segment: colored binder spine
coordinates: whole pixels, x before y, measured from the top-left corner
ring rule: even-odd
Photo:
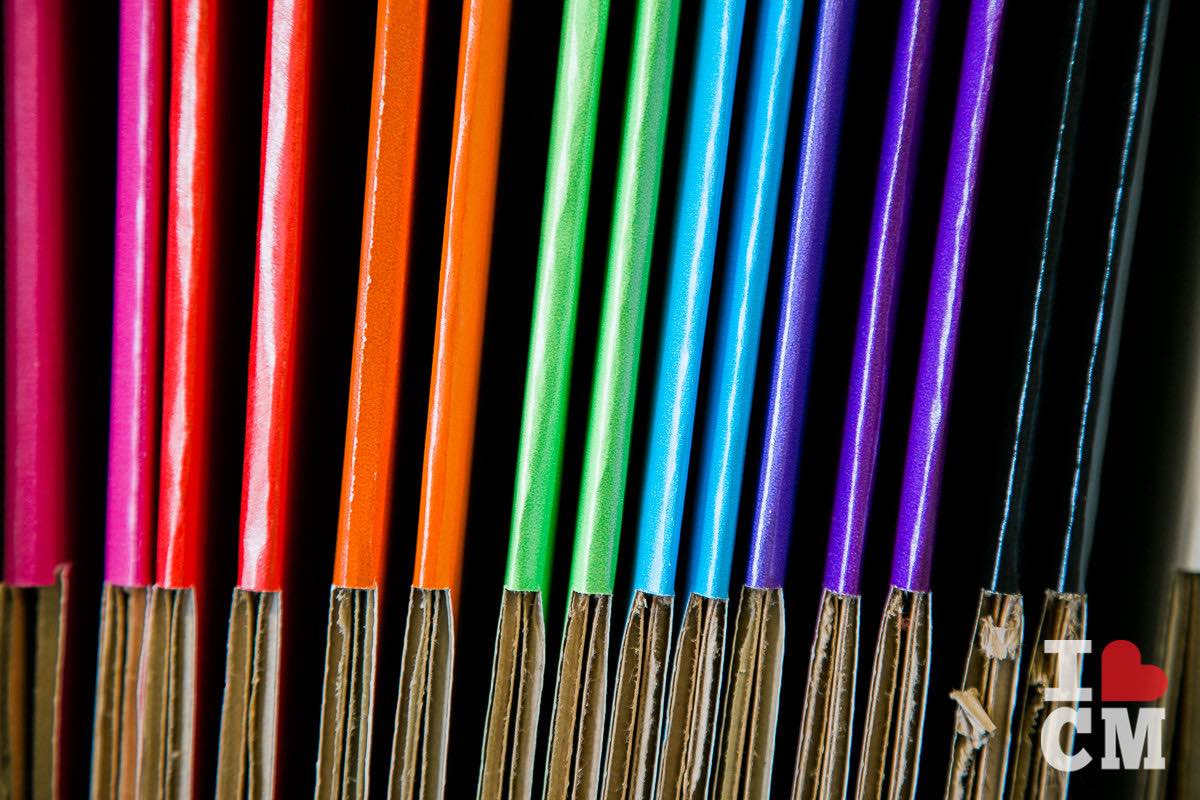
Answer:
[[[770,791],[779,693],[783,667],[784,611],[783,584],[786,574],[806,403],[829,221],[831,217],[843,106],[850,67],[855,11],[855,0],[822,0],[819,9],[802,133],[769,392],[761,462],[745,582],[739,596],[716,762],[716,797],[727,798],[766,798]]]
[[[455,118],[443,237],[442,262],[413,583],[410,593],[392,751],[389,797],[442,797],[446,775],[456,612],[461,600],[460,585],[467,514],[503,112],[511,6],[510,0],[471,0],[463,6]]]
[[[112,355],[104,580],[101,609],[91,770],[92,797],[127,796],[133,794],[136,760],[137,686],[149,589],[154,581],[154,565],[160,376],[161,294],[163,275],[162,240],[164,201],[162,160],[165,150],[165,4],[159,0],[122,0],[119,9],[115,236]]]
[[[994,70],[1005,0],[973,0],[970,10],[937,237],[909,436],[892,568],[891,588],[885,605],[875,657],[859,769],[857,796],[861,798],[884,796],[909,797],[915,791],[928,678],[930,622],[930,574],[958,327]]]
[[[674,586],[704,338],[725,172],[745,5],[744,0],[705,0],[700,9],[698,36],[685,130],[676,216],[666,277],[667,290],[659,348],[634,561],[633,592],[619,658],[601,796],[608,800],[625,800],[652,795],[658,763],[666,673],[669,664]]]
[[[769,0],[760,10],[754,37],[734,199],[731,209],[729,258],[717,311],[710,405],[705,418],[697,490],[693,548],[687,580],[688,601],[674,659],[657,790],[657,797],[706,796],[711,786],[710,766],[716,734],[712,720],[718,710],[732,552],[758,348],[774,230],[799,36],[801,2]]]
[[[319,798],[366,797],[369,791],[370,747],[373,721],[379,593],[383,583],[389,532],[405,296],[409,266],[427,12],[427,0],[378,0],[361,256],[339,518],[326,645],[325,677],[315,796]]]
[[[610,619],[642,339],[643,320],[652,255],[680,6],[679,0],[642,0],[637,5],[605,282],[571,569],[569,598],[555,691],[543,796],[548,799],[595,798],[599,790],[606,702]]]
[[[529,356],[517,460],[512,521],[477,796],[528,800],[532,790],[533,762],[545,663],[544,609],[547,598],[561,472],[572,355],[609,4],[607,0],[568,0],[563,16],[552,118]]]
[[[310,121],[313,6],[308,0],[272,0],[268,8],[266,56],[264,81],[257,251],[250,347],[241,504],[238,575],[231,602],[215,796],[222,799],[268,797],[275,792],[281,664],[283,660],[290,540],[292,532],[294,449],[298,434],[295,412],[298,371],[303,360],[301,318],[305,282],[308,131]]]
[[[4,9],[5,139],[5,478],[4,583],[0,585],[0,662],[8,684],[0,703],[0,782],[14,794],[42,797],[58,797],[62,767],[58,750],[70,557],[68,539],[66,364],[67,281],[64,242],[67,236],[63,162],[65,158],[64,11],[61,1],[5,0]]]
[[[792,795],[795,799],[844,795],[848,780],[850,739],[857,668],[861,566],[883,415],[898,288],[902,270],[937,15],[937,0],[906,0],[901,11],[887,107],[850,380],[823,587],[809,665]]]
[[[171,11],[171,31],[166,265],[164,275],[162,421],[161,425],[156,580],[149,600],[141,674],[142,695],[139,726],[138,791],[141,796],[191,796],[196,778],[195,752],[197,687],[203,679],[198,659],[199,617],[205,607],[205,543],[210,533],[208,513],[211,504],[214,329],[216,138],[218,4],[209,0],[174,0]]]
[[[166,26],[165,7],[160,0],[121,0],[119,22],[117,169],[111,402],[109,436],[105,580],[110,586],[145,587],[154,582],[154,539],[157,469],[161,320],[163,189],[161,160],[165,151],[165,110],[164,67]]]
[[[1045,214],[1024,358],[1014,383],[1019,385],[1007,481],[997,533],[994,569],[981,595],[961,686],[950,694],[957,706],[945,798],[989,798],[1002,796],[1005,789],[1013,713],[1018,682],[1024,619],[1020,577],[1020,559],[1026,501],[1034,459],[1034,445],[1046,351],[1055,299],[1060,252],[1063,239],[1087,65],[1087,48],[1094,6],[1093,0],[1078,0],[1069,27],[1059,115],[1048,184]]]
[[[1141,6],[1136,48],[1129,74],[1129,97],[1120,149],[1116,155],[1117,177],[1104,245],[1104,257],[1095,266],[1096,305],[1092,333],[1082,370],[1084,376],[1079,407],[1079,424],[1062,538],[1062,554],[1057,584],[1044,593],[1042,610],[1025,678],[1012,765],[1011,798],[1066,797],[1069,775],[1051,766],[1044,756],[1042,721],[1057,708],[1075,703],[1046,696],[1046,687],[1057,686],[1058,654],[1045,651],[1043,643],[1049,640],[1085,640],[1087,607],[1086,578],[1099,501],[1100,478],[1125,297],[1135,233],[1169,3],[1147,0]],[[1073,727],[1065,726],[1058,743],[1072,753]],[[1061,657],[1082,659],[1081,655],[1065,654]]]

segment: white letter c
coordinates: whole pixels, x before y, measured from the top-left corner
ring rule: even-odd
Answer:
[[[1081,733],[1090,733],[1091,725],[1091,710],[1087,708],[1077,710],[1068,706],[1060,706],[1049,713],[1042,724],[1040,739],[1042,753],[1048,764],[1055,769],[1064,772],[1074,772],[1088,765],[1093,759],[1084,747],[1073,755],[1068,755],[1062,748],[1063,728],[1070,725]],[[1067,739],[1068,743],[1074,740],[1073,731]]]

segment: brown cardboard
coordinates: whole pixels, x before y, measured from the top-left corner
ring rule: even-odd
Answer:
[[[138,684],[149,594],[149,589],[144,587],[128,587],[104,584],[102,596],[96,697],[93,733],[90,795],[95,800],[133,796],[135,786],[138,737],[137,705],[138,701]]]
[[[876,650],[866,714],[856,793],[858,800],[885,798],[892,800],[912,798],[915,792],[927,690],[930,643],[930,595],[926,592],[914,592],[892,587],[886,601]]]
[[[945,794],[946,800],[989,800],[1002,797],[1006,779],[1006,770],[1010,746],[1012,718],[1018,682],[1023,629],[1023,603],[1021,595],[1003,594],[985,590],[981,592],[972,642],[966,661],[961,688],[950,693],[956,705],[955,728]]]
[[[782,589],[760,589],[743,586],[741,593],[735,624],[728,679],[722,715],[722,730],[715,763],[714,797],[723,800],[766,800],[770,792],[779,696],[781,683],[785,627]]]
[[[410,593],[392,750],[388,797],[392,800],[437,799],[444,793],[454,652],[454,620],[449,589],[430,590],[413,587]]]
[[[1058,654],[1045,652],[1043,644],[1046,640],[1084,639],[1086,629],[1086,595],[1046,591],[1041,615],[1026,674],[1020,712],[1016,719],[1011,787],[1008,797],[1012,800],[1049,800],[1066,797],[1069,774],[1052,768],[1044,759],[1040,746],[1041,721],[1057,707],[1074,705],[1066,702],[1050,702],[1045,697],[1046,688],[1057,686]],[[1063,726],[1064,750],[1070,752],[1074,726]]]
[[[844,797],[848,780],[849,752],[854,706],[860,607],[860,597],[824,590],[821,597],[817,626],[811,652],[792,793],[793,800],[809,800],[813,798]]]
[[[693,594],[689,599],[678,641],[665,720],[666,727],[656,793],[659,800],[703,800],[709,792],[710,766],[714,744],[720,695],[727,609],[727,601]]]
[[[1144,789],[1143,796],[1149,800],[1164,800],[1169,797],[1200,797],[1200,574],[1181,572],[1176,575],[1172,585],[1160,656],[1168,678],[1167,694],[1158,702],[1166,711],[1163,735],[1163,751],[1168,758],[1167,770],[1143,770]]]
[[[572,592],[569,602],[553,703],[543,798],[547,800],[590,800],[598,794],[607,694],[607,678],[611,596]]]
[[[544,622],[540,592],[505,590],[502,596],[484,741],[477,797],[481,800],[529,800],[532,790],[532,775],[545,662],[545,643]]]
[[[649,594],[639,591],[633,597],[620,651],[601,797],[605,800],[635,800],[651,797],[658,762],[667,667],[670,657],[673,597]]]
[[[0,586],[0,797],[59,798],[61,793],[59,748],[60,744],[66,620],[69,596],[69,568],[59,567],[55,585],[28,587]]]
[[[196,615],[194,590],[188,589],[169,589],[154,587],[150,593],[139,688],[142,701],[139,728],[140,737],[137,773],[137,795],[144,800],[191,797],[193,784],[196,659]]]
[[[375,677],[377,614],[377,590],[335,587],[331,590],[317,771],[316,800],[360,800],[368,796],[371,739]]]
[[[30,721],[28,710],[28,682],[30,678],[28,664],[28,634],[31,612],[28,606],[31,599],[23,592],[0,584],[0,667],[0,702],[3,706],[0,716],[0,797],[23,798],[28,796],[30,759]]]
[[[232,599],[228,637],[226,671],[219,741],[216,796],[219,800],[264,799],[274,797],[275,779],[281,638],[281,596],[279,592],[256,592],[235,588]]]

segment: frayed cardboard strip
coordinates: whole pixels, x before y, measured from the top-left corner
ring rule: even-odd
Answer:
[[[859,765],[856,796],[860,800],[879,798],[910,798],[914,795],[920,755],[928,678],[931,617],[929,593],[903,590],[893,586],[886,601],[875,655]]]
[[[1160,655],[1168,680],[1167,692],[1159,703],[1166,711],[1163,735],[1163,751],[1168,758],[1167,770],[1143,770],[1144,791],[1141,795],[1149,800],[1164,800],[1169,797],[1191,798],[1200,796],[1200,574],[1181,572],[1175,576],[1171,589],[1168,614],[1164,627]]]
[[[454,619],[449,589],[433,590],[413,587],[410,593],[392,751],[388,796],[390,800],[437,799],[444,795],[454,652]]]
[[[260,592],[234,589],[231,607],[219,745],[216,797],[220,800],[265,800],[274,796],[279,704],[279,679],[281,648],[281,594],[277,592]]]
[[[368,796],[371,739],[375,680],[377,616],[377,590],[336,587],[331,589],[317,771],[316,800],[360,800]]]
[[[670,657],[673,597],[649,594],[639,591],[634,594],[627,621],[618,664],[611,723],[601,796],[605,800],[634,800],[651,797],[658,762],[667,667]]]
[[[169,589],[154,587],[150,594],[140,676],[139,693],[142,699],[139,726],[140,735],[137,774],[137,794],[142,800],[191,797],[193,789],[196,666],[196,613],[195,592],[190,589]]]
[[[693,594],[689,599],[678,641],[665,720],[666,727],[656,793],[659,800],[701,800],[708,795],[711,763],[717,727],[727,611],[727,601]]]
[[[1045,695],[1047,688],[1058,686],[1058,654],[1044,652],[1043,643],[1048,640],[1079,640],[1084,638],[1086,630],[1086,595],[1047,591],[1026,675],[1020,712],[1017,716],[1013,739],[1016,750],[1012,763],[1011,800],[1049,800],[1066,797],[1069,774],[1052,768],[1043,757],[1040,745],[1042,721],[1056,708],[1075,704],[1048,700]],[[1071,752],[1075,726],[1063,726],[1064,752]]]
[[[533,765],[545,663],[545,636],[541,594],[535,591],[518,591],[505,589],[502,596],[493,667],[491,690],[485,730],[477,797],[481,800],[504,798],[508,800],[527,800],[531,796]]]
[[[742,587],[736,616],[728,679],[722,715],[722,732],[716,756],[715,797],[721,800],[767,800],[770,792],[779,695],[781,685],[785,627],[782,590]]]
[[[138,746],[138,684],[145,632],[149,593],[149,587],[125,587],[105,583],[103,588],[100,627],[96,696],[93,729],[90,795],[95,800],[118,797],[132,797],[135,789]]]
[[[57,799],[61,794],[60,769],[61,718],[67,607],[69,594],[69,567],[59,567],[55,584],[42,587],[14,587],[0,584],[0,797]]]
[[[985,590],[981,593],[970,651],[967,658],[961,688],[950,693],[956,705],[955,729],[945,793],[946,800],[988,800],[1001,797],[1005,788],[1013,712],[1019,678],[1020,653],[1023,634],[1023,603],[1021,595],[1001,594]]]
[[[607,678],[611,596],[572,592],[568,607],[553,703],[543,798],[547,800],[572,800],[576,798],[595,798],[598,792],[607,696]]]
[[[848,781],[849,753],[854,707],[860,608],[860,597],[824,590],[821,597],[817,626],[811,651],[792,793],[793,800],[813,800],[817,798],[844,797]]]

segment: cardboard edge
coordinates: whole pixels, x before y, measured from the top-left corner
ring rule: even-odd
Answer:
[[[137,795],[141,798],[166,798],[191,797],[193,786],[197,657],[196,602],[194,590],[155,587],[150,590],[143,650],[139,674],[139,737],[136,775]]]
[[[1005,786],[1014,708],[1018,684],[1023,635],[1023,600],[1021,595],[999,593],[983,590],[980,595],[970,648],[966,659],[962,684],[949,695],[956,705],[955,724],[945,794],[946,800],[983,800],[1002,797]]]
[[[1015,748],[1012,763],[1010,800],[1026,800],[1066,796],[1069,774],[1054,769],[1045,761],[1040,748],[1041,722],[1056,708],[1075,704],[1048,700],[1045,696],[1047,687],[1057,686],[1058,654],[1044,652],[1043,642],[1049,639],[1083,639],[1086,633],[1087,595],[1046,591],[1038,626],[1024,680],[1021,707],[1013,737]],[[1073,739],[1074,727],[1065,725],[1063,735],[1065,739]],[[1070,753],[1072,741],[1063,741],[1065,751]]]
[[[671,633],[673,614],[673,597],[636,591],[633,596],[619,655],[601,795],[606,800],[627,800],[650,797],[653,790],[660,749],[667,668],[670,662]]]
[[[825,588],[821,595],[817,625],[811,650],[792,791],[793,800],[845,796],[848,782],[850,745],[854,711],[859,637],[860,596],[836,593]]]
[[[444,793],[454,658],[454,616],[449,589],[430,590],[413,587],[410,592],[390,766],[388,797],[394,800],[410,800],[415,797],[441,798]]]
[[[913,797],[918,771],[928,678],[931,626],[930,593],[905,590],[892,586],[886,601],[877,644],[866,713],[856,792],[858,800],[882,797]]]
[[[1158,705],[1164,709],[1163,750],[1167,757],[1167,770],[1143,770],[1142,796],[1151,800],[1164,800],[1169,796],[1188,797],[1200,796],[1200,574],[1182,571],[1175,575],[1171,589],[1168,614],[1162,634],[1160,654],[1168,679],[1168,690]]]
[[[0,785],[7,786],[11,797],[26,797],[29,792],[30,731],[28,682],[30,677],[28,661],[30,612],[28,608],[29,598],[21,590],[0,584],[0,688]]]
[[[709,791],[710,771],[718,720],[728,601],[692,594],[685,609],[683,623],[675,650],[669,697],[664,718],[665,728],[655,796],[659,798],[706,797]]]
[[[96,692],[93,724],[90,795],[95,800],[113,797],[129,797],[134,793],[138,745],[138,683],[145,633],[149,591],[148,587],[128,587],[106,583],[102,589]]]
[[[369,792],[370,756],[376,664],[376,637],[378,625],[378,593],[376,589],[359,589],[334,586],[331,590],[321,715],[321,723],[314,796],[319,800],[347,800],[367,797]]]
[[[743,586],[739,600],[722,714],[722,725],[716,762],[715,797],[724,800],[759,798],[766,800],[770,792],[779,697],[781,687],[785,625],[783,592],[780,588],[768,589]]]
[[[0,585],[0,713],[0,787],[7,787],[13,797],[59,798],[61,791],[61,760],[63,688],[70,567],[61,566],[56,570],[55,583],[47,586],[23,587]]]
[[[530,797],[532,790],[532,776],[545,664],[545,636],[541,592],[505,589],[502,595],[484,736],[477,793],[479,800],[508,797],[517,800]]]
[[[575,797],[594,798],[598,794],[607,698],[607,681],[611,595],[572,592],[568,605],[553,701],[543,796],[544,800],[568,800]]]
[[[220,800],[233,800],[237,798],[268,798],[274,795],[279,706],[282,598],[280,592],[259,592],[235,588],[231,603],[218,751],[216,797]]]

